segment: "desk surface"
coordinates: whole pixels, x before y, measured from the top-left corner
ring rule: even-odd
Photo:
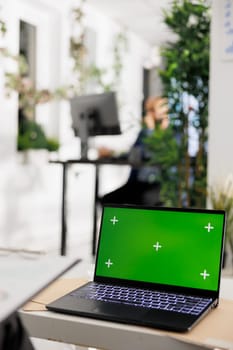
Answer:
[[[58,159],[53,159],[49,160],[49,163],[54,164],[68,165],[75,164],[83,164],[104,165],[109,165],[132,166],[136,168],[139,167],[137,168],[143,167],[147,165],[150,165],[148,161],[146,160],[138,160],[129,159],[126,157],[100,157],[102,158],[90,159],[83,159],[79,158],[67,159],[66,158],[62,159],[56,158]]]
[[[214,310],[197,325],[191,332],[183,334],[162,331],[144,327],[127,325],[75,316],[64,315],[46,311],[22,312],[21,315],[26,327],[27,327],[31,336],[74,344],[114,350],[124,349],[131,350],[155,350],[156,343],[156,350],[172,349],[175,350],[189,349],[191,350],[217,347],[221,349],[233,349],[233,301],[229,298],[233,299],[233,278],[222,278],[221,297],[230,299],[221,299],[218,308]]]
[[[109,157],[104,157],[100,158],[92,159],[79,158],[57,159],[55,159],[49,160],[49,163],[60,164],[66,163],[69,164],[75,163],[90,164],[113,164],[115,163],[120,164],[127,165],[130,163],[128,159],[127,158]]]

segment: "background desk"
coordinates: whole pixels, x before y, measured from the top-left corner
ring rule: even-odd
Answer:
[[[92,253],[94,256],[96,251],[97,231],[97,208],[99,189],[99,170],[100,166],[104,165],[123,166],[137,166],[139,167],[145,165],[143,164],[139,165],[120,158],[100,158],[102,159],[90,160],[73,159],[65,160],[51,160],[50,163],[53,164],[60,164],[62,167],[62,194],[61,217],[61,234],[60,255],[66,255],[67,245],[67,200],[66,202],[67,196],[67,184],[68,186],[67,179],[68,179],[67,174],[68,168],[73,164],[87,164],[95,166],[94,202],[93,211],[93,223],[92,246]]]
[[[46,311],[36,312],[21,312],[22,319],[31,336],[41,338],[73,344],[93,347],[96,348],[114,350],[164,350],[168,349],[175,350],[198,350],[208,348],[233,349],[233,304],[232,300],[220,300],[219,307],[202,320],[191,332],[181,334],[177,333],[162,331],[150,328],[137,326],[133,326],[81,317],[58,314],[53,312]],[[233,298],[233,278],[223,278],[221,286],[221,298]]]

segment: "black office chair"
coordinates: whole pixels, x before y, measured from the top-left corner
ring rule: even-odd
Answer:
[[[125,185],[105,195],[99,199],[100,204],[109,204],[107,203],[122,204],[142,205],[149,206],[161,206],[162,204],[160,197],[160,192],[161,186],[159,182],[156,182],[151,184],[135,181],[128,181]]]

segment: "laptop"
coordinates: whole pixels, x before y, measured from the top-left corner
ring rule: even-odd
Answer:
[[[218,305],[225,227],[225,212],[220,210],[185,209],[123,205],[105,205],[103,208],[96,259],[94,279],[83,286],[47,305],[48,309],[54,311],[116,322],[132,324],[181,332],[188,331],[210,311]]]

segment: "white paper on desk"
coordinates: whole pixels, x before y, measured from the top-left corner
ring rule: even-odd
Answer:
[[[43,257],[33,260],[18,258],[14,258],[7,256],[9,257],[0,257],[0,288],[6,296],[0,300],[0,321],[4,320],[7,317],[13,312],[17,310],[36,294],[73,266],[79,262],[79,259],[72,257]]]

